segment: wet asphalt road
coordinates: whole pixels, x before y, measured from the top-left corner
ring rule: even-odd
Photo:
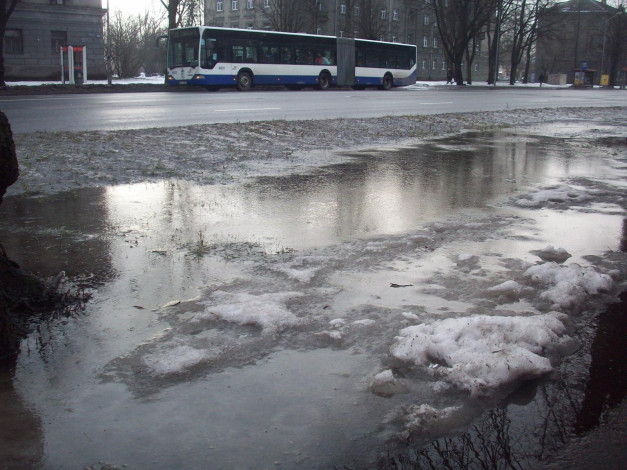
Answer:
[[[160,127],[173,127],[183,125],[270,120],[297,120],[343,118],[370,118],[394,115],[429,114],[563,107],[594,107],[627,106],[627,92],[620,90],[587,90],[539,88],[492,88],[483,86],[470,88],[444,87],[404,89],[389,91],[368,90],[360,91],[341,89],[322,92],[310,90],[299,91],[267,90],[256,90],[246,93],[232,91],[179,93],[175,92],[8,96],[0,98],[0,108],[9,118],[14,132],[112,130]]]

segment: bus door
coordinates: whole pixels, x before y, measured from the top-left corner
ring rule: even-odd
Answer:
[[[351,38],[337,38],[337,86],[353,86],[355,83],[355,40]]]

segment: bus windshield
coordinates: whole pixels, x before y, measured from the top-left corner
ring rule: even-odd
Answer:
[[[179,67],[196,67],[198,64],[198,51],[200,35],[197,27],[193,29],[188,29],[174,30],[170,31],[169,46],[168,65],[170,68]]]

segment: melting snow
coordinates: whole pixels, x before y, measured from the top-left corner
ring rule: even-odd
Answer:
[[[431,370],[444,376],[446,380],[474,395],[480,395],[487,389],[511,384],[521,380],[540,376],[552,370],[549,359],[542,356],[544,349],[565,338],[566,327],[563,322],[567,315],[554,312],[546,315],[509,317],[481,315],[463,318],[451,318],[420,325],[408,327],[400,331],[400,336],[391,349],[391,354],[399,359],[427,369],[430,364],[437,363],[443,366]]]

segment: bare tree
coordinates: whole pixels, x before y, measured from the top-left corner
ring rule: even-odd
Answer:
[[[6,87],[5,78],[4,53],[4,39],[6,31],[6,25],[15,8],[20,2],[20,0],[0,0],[0,88]]]
[[[530,63],[531,50],[538,37],[537,33],[538,17],[539,11],[547,6],[548,2],[544,0],[516,0],[514,6],[512,20],[512,41],[511,56],[510,85],[514,85],[518,74],[518,69],[526,53],[527,55],[527,63]],[[525,83],[527,80],[528,68],[526,69],[525,78]]]
[[[184,1],[186,0],[160,0],[162,5],[165,7],[168,13],[168,29],[172,29],[177,27],[182,24]]]
[[[361,0],[359,7],[359,14],[357,18],[357,25],[362,38],[367,39],[377,40],[385,33],[387,24],[381,13],[385,6],[382,0]]]
[[[261,15],[267,22],[272,30],[288,32],[303,32],[307,27],[308,20],[303,13],[305,9],[301,0],[270,0],[265,4],[260,5],[257,7]]]
[[[617,77],[621,63],[627,64],[627,49],[624,44],[627,44],[627,15],[622,4],[615,16],[606,20],[605,29],[605,45],[604,49],[609,71],[609,81],[608,85],[612,87],[616,85]],[[605,71],[601,70],[602,74]]]
[[[497,0],[434,0],[434,7],[439,32],[444,50],[451,63],[455,80],[458,85],[463,85],[463,75],[462,64],[466,52],[466,48],[473,38],[478,36],[496,10]]]
[[[115,72],[121,77],[127,77],[136,76],[142,68],[148,73],[162,71],[164,67],[162,51],[156,46],[156,39],[164,33],[161,18],[155,18],[149,13],[132,17],[125,17],[118,11],[113,15],[109,30],[111,47],[109,52]]]

